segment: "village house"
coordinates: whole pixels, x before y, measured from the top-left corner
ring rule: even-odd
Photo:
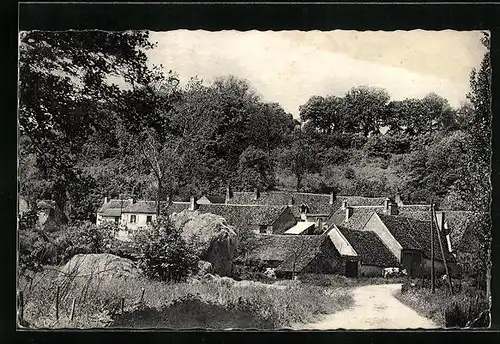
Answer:
[[[96,225],[100,225],[106,222],[111,222],[117,225],[121,224],[122,214],[123,208],[133,203],[133,199],[109,199],[106,196],[103,203],[97,212],[96,221]]]
[[[333,225],[329,232],[329,236],[336,245],[337,250],[350,258],[357,257],[358,265],[350,267],[346,264],[346,275],[351,275],[354,277],[383,277],[384,269],[389,268],[399,267],[400,264],[396,258],[375,233],[370,231],[357,231]]]
[[[282,234],[289,229],[294,226],[297,222],[289,208],[285,206],[239,205],[241,204],[202,204],[196,206],[196,210],[206,213],[210,213],[224,217],[228,224],[235,226],[239,230],[249,230],[255,233],[272,234]]]
[[[274,269],[276,277],[289,279],[295,276],[308,273],[321,274],[329,274],[342,273],[343,269],[342,264],[342,259],[331,242],[326,235],[259,235],[257,238],[257,243],[248,254],[247,259],[262,262],[266,267]]]

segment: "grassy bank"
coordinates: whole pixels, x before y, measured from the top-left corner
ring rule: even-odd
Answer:
[[[378,284],[385,284],[404,283],[407,279],[406,277],[388,278],[377,277],[371,278],[367,277],[353,278],[349,278],[344,276],[338,275],[307,274],[298,277],[302,282],[307,284],[325,287],[344,288],[349,288],[358,286]]]
[[[488,303],[482,294],[476,291],[461,291],[451,295],[447,292],[445,288],[437,288],[434,295],[429,288],[405,288],[404,292],[400,291],[394,296],[399,300],[416,311],[423,316],[431,319],[442,327],[466,327],[467,323],[476,319],[481,316],[481,312],[489,309]],[[489,323],[482,318],[478,323],[479,327],[483,327]]]
[[[24,292],[24,318],[32,327],[41,328],[87,328],[91,327],[180,328],[282,328],[292,323],[313,321],[318,315],[334,313],[351,305],[352,300],[347,287],[329,288],[303,283],[280,283],[272,285],[248,281],[236,282],[227,278],[176,283],[165,283],[142,278],[129,280],[100,278],[96,276],[79,279],[58,278],[56,271],[49,269],[35,275],[31,283],[25,279],[20,280],[20,287]],[[56,319],[56,296],[57,286],[59,286],[59,320]],[[75,304],[73,320],[70,320],[73,299]],[[121,298],[124,298],[124,314],[121,314]],[[144,289],[144,298],[141,304],[142,289]]]

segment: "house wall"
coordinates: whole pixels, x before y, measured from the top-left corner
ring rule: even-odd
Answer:
[[[209,199],[205,196],[202,197],[195,202],[200,205],[203,204],[212,204]]]
[[[330,240],[326,240],[317,256],[300,272],[303,273],[336,274],[344,274],[345,268],[345,261],[336,250]]]
[[[124,225],[127,229],[132,230],[136,230],[147,226],[147,216],[151,216],[153,221],[157,220],[156,219],[156,214],[133,213],[132,213],[123,213],[121,219],[123,227]],[[135,215],[136,219],[135,223],[130,223],[131,215]]]
[[[397,258],[400,263],[401,261],[401,255],[402,247],[385,226],[380,219],[375,213],[368,221],[362,229],[364,231],[370,230],[376,233],[381,240]]]
[[[425,257],[422,260],[422,268],[421,273],[425,276],[430,276],[431,272],[431,266],[432,264],[430,259]],[[436,261],[435,259],[434,264],[435,274],[436,278],[445,274],[445,269],[444,264],[440,261]]]
[[[97,225],[98,225],[102,224],[106,222],[115,222],[115,217],[113,216],[106,216],[98,214],[97,213],[96,224]],[[122,220],[121,219],[120,216],[118,221]]]
[[[406,270],[410,277],[418,277],[422,276],[422,265],[423,257],[421,251],[415,250],[402,250],[402,257],[400,262],[401,264],[401,268]]]
[[[382,277],[383,275],[383,268],[379,266],[369,265],[360,264],[359,269],[359,276],[362,277]]]
[[[297,222],[295,218],[289,208],[286,208],[278,218],[272,225],[272,233],[275,234],[282,234],[287,230],[294,226]]]

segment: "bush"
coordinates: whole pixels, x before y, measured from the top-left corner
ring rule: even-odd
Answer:
[[[107,253],[112,239],[111,233],[107,227],[98,227],[92,223],[88,222],[78,222],[74,224],[62,227],[60,230],[48,233],[36,227],[20,226],[19,235],[20,248],[19,253],[19,262],[21,273],[25,273],[25,270],[38,271],[42,265],[50,265],[63,264],[76,254],[103,253]]]
[[[151,227],[137,233],[134,237],[134,245],[138,252],[138,263],[150,278],[158,279],[164,281],[179,281],[196,272],[198,265],[198,258],[193,247],[189,246],[182,237],[180,230],[175,228],[168,218],[160,218],[158,222],[154,223]]]
[[[437,288],[433,295],[430,289],[422,286],[417,283],[413,286],[406,283],[403,285],[401,293],[396,297],[401,301],[411,307],[424,316],[430,318],[440,325],[447,327],[469,327],[476,319],[475,326],[481,325],[488,326],[488,317],[484,318],[484,313],[489,312],[489,305],[483,293],[476,291],[461,292],[451,295],[443,288]]]

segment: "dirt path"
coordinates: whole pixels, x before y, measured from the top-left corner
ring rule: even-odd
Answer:
[[[403,304],[393,296],[401,288],[401,284],[387,284],[383,285],[373,285],[357,287],[353,291],[354,305],[350,308],[334,314],[328,315],[318,322],[307,324],[296,324],[291,327],[296,330],[307,329],[319,329],[323,330],[334,329],[375,329],[440,328],[433,321],[419,315],[415,311]]]

